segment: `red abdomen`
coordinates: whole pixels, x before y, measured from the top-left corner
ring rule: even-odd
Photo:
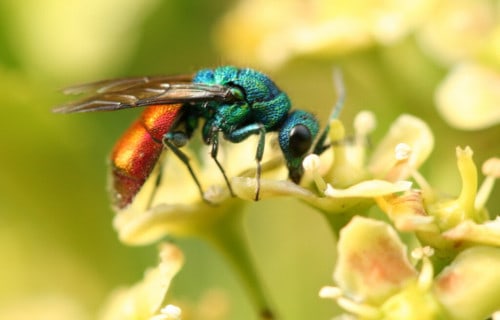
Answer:
[[[171,104],[167,105],[155,105],[146,108],[139,119],[132,124],[118,141],[114,147],[111,155],[111,189],[113,203],[117,208],[122,209],[131,203],[134,197],[139,191],[154,168],[163,148],[162,141],[163,135],[171,130],[179,117],[182,104]]]

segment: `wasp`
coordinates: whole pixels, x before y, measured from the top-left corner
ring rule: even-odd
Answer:
[[[227,175],[217,158],[220,136],[233,143],[241,142],[251,135],[258,135],[258,145],[255,153],[257,186],[254,200],[258,200],[260,187],[261,163],[264,151],[266,132],[278,132],[278,139],[289,173],[289,179],[298,184],[303,174],[302,162],[305,156],[311,152],[319,154],[327,148],[324,144],[327,130],[317,139],[320,124],[313,114],[302,110],[291,110],[291,102],[286,93],[280,90],[270,78],[261,72],[248,68],[239,68],[232,66],[224,66],[213,69],[203,69],[192,75],[162,76],[126,78],[102,81],[71,87],[64,90],[64,94],[87,94],[86,98],[57,107],[53,111],[57,113],[71,113],[120,110],[131,108],[146,107],[140,117],[134,122],[117,142],[110,155],[112,200],[115,207],[122,209],[129,205],[150,175],[164,150],[170,150],[184,163],[197,186],[201,196],[205,200],[202,186],[189,162],[189,158],[182,150],[202,121],[201,132],[203,142],[210,146],[210,154],[217,165],[231,194],[234,195]]]

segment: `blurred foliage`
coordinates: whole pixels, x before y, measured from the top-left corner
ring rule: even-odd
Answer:
[[[60,87],[78,82],[131,75],[184,73],[207,67],[230,63],[213,45],[213,28],[229,7],[229,1],[111,1],[105,2],[76,0],[65,2],[56,0],[28,1],[3,0],[0,4],[0,129],[4,137],[1,142],[0,173],[0,251],[3,255],[0,276],[0,319],[32,319],[34,312],[46,319],[93,319],[107,294],[118,286],[138,280],[147,266],[154,265],[157,258],[155,247],[127,247],[119,243],[111,224],[112,214],[105,191],[107,171],[106,157],[114,142],[136,115],[136,111],[78,115],[54,115],[49,110],[65,99],[56,91]],[[342,119],[349,123],[359,110],[368,108],[377,114],[380,128],[386,128],[402,111],[415,114],[428,122],[436,135],[436,148],[422,171],[436,186],[451,193],[459,192],[459,181],[455,171],[455,145],[472,145],[477,163],[500,153],[500,126],[473,132],[465,132],[450,128],[439,116],[433,105],[433,90],[446,73],[442,68],[432,63],[416,48],[415,39],[409,37],[390,46],[374,47],[336,58],[295,58],[270,75],[290,95],[296,106],[314,111],[320,119],[326,119],[335,98],[331,76],[333,65],[339,65],[344,72],[347,100]],[[248,204],[248,233],[258,266],[281,315],[286,319],[327,318],[332,314],[331,303],[317,298],[319,288],[330,281],[334,258],[334,242],[324,222],[316,212],[291,198]],[[178,300],[197,302],[208,289],[223,288],[231,301],[229,319],[253,319],[251,308],[229,267],[211,248],[194,239],[175,239],[186,253],[186,263],[173,285],[172,295]],[[500,188],[496,188],[488,206],[495,215],[500,212]],[[372,139],[377,140],[384,130],[378,130]]]

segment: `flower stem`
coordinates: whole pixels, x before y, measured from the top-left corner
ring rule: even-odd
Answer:
[[[243,227],[243,213],[241,209],[232,207],[231,211],[224,215],[213,224],[203,235],[215,248],[219,250],[237,272],[248,295],[257,309],[260,319],[265,320],[269,320],[276,319],[273,314],[270,304],[266,297],[265,291],[259,278],[258,273],[254,265],[251,253],[248,246],[245,236],[245,231]]]
[[[348,211],[337,214],[334,214],[324,213],[324,217],[325,217],[330,227],[330,229],[336,238],[337,239],[339,238],[340,230],[351,220],[354,215],[355,214]]]

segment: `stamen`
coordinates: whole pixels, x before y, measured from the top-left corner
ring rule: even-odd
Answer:
[[[229,197],[229,191],[225,188],[219,185],[212,185],[208,187],[204,193],[204,199],[213,204],[221,203],[222,202]]]
[[[396,145],[395,150],[395,157],[397,161],[404,161],[408,160],[411,154],[412,150],[411,146],[405,143],[400,143]]]
[[[322,288],[321,288],[319,293],[319,297],[322,298],[326,298],[335,300],[341,297],[342,295],[342,291],[340,288],[331,286],[326,286]]]
[[[416,170],[412,167],[411,162],[411,157],[413,150],[409,144],[405,143],[400,143],[396,145],[394,151],[394,155],[396,162],[394,166],[388,173],[386,177],[389,181],[393,181],[402,176],[411,176],[420,187],[426,199],[429,200],[433,195],[432,189],[430,185],[424,177]]]
[[[475,205],[477,190],[477,170],[474,162],[472,158],[473,154],[472,149],[467,145],[463,150],[459,147],[456,148],[457,164],[461,178],[462,185],[462,189],[460,194],[457,200],[462,208],[466,212],[470,214],[470,218],[476,218],[472,215],[476,215],[475,209]]]
[[[318,155],[314,154],[309,154],[303,161],[303,165],[304,169],[312,174],[312,176],[317,188],[322,192],[326,191],[327,185],[325,181],[324,181],[319,172],[320,163],[320,159]]]
[[[411,176],[415,181],[422,191],[422,193],[425,199],[429,202],[433,201],[434,199],[434,193],[432,192],[432,188],[425,178],[419,171],[415,170],[413,170],[411,174]]]
[[[405,143],[398,143],[394,149],[394,156],[395,162],[393,166],[386,175],[386,179],[389,181],[395,181],[399,180],[403,177],[411,176],[413,169],[409,163],[410,157],[412,150],[411,146]]]
[[[484,175],[489,176],[495,177],[496,178],[500,178],[500,158],[491,158],[484,162],[484,163],[482,167],[482,171]]]
[[[500,178],[500,158],[491,158],[484,162],[482,168],[482,172],[486,177],[479,189],[477,193],[474,206],[477,211],[481,210],[485,205],[493,189],[496,179]]]
[[[494,312],[492,316],[492,319],[495,320],[500,320],[500,310],[495,312]]]
[[[429,246],[420,247],[413,250],[411,254],[414,259],[422,260],[422,267],[418,279],[418,284],[419,288],[423,290],[427,290],[431,287],[433,282],[434,272],[432,264],[429,258],[434,254],[434,249]]]
[[[345,297],[341,297],[337,299],[338,305],[345,310],[350,313],[358,316],[363,319],[380,319],[382,313],[378,309],[367,304],[358,303]]]
[[[373,112],[369,111],[361,111],[355,116],[354,123],[354,128],[356,135],[356,137],[361,137],[365,138],[366,137],[371,133],[373,132],[376,127],[377,121],[376,123],[376,118]]]
[[[344,139],[345,135],[345,129],[343,125],[339,120],[335,119],[331,121],[330,122],[329,139],[334,142],[337,141],[341,141]]]
[[[430,257],[434,254],[434,250],[432,247],[428,246],[423,246],[425,247],[419,247],[412,250],[411,255],[414,258],[419,260],[424,258],[425,257]]]
[[[421,247],[419,247],[412,250],[411,254],[412,258],[416,259],[417,260],[421,260],[423,257],[423,251]]]
[[[160,314],[154,316],[149,319],[151,320],[180,320],[181,318],[181,309],[175,305],[169,304],[160,310]]]
[[[355,301],[344,296],[342,290],[338,287],[326,286],[320,289],[319,296],[322,298],[324,298],[336,300],[338,305],[346,311],[354,315],[360,316],[360,318],[367,319],[377,319],[380,317],[380,313],[378,309],[366,304],[359,303]]]

